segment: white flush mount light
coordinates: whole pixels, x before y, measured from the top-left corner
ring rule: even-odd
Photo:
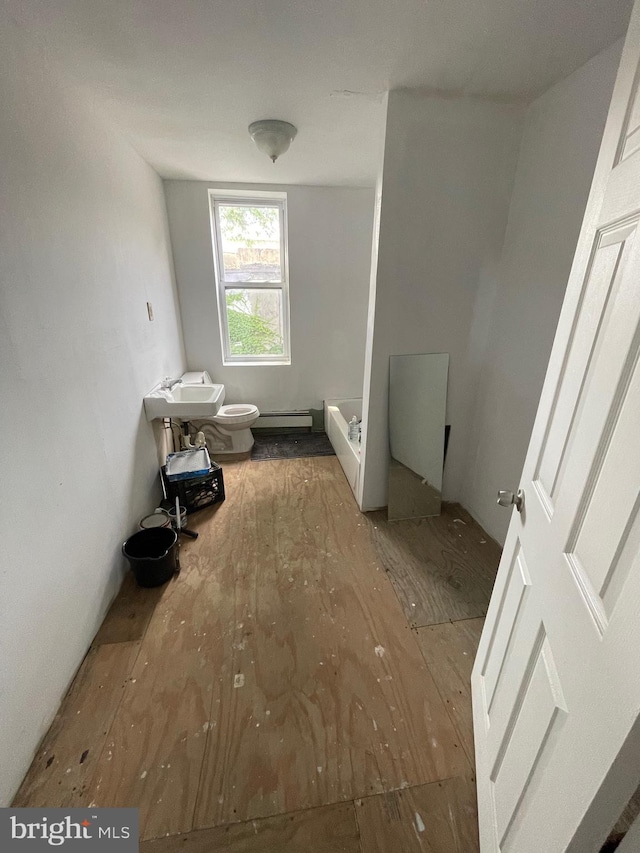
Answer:
[[[278,157],[287,151],[297,132],[297,127],[285,121],[268,119],[254,122],[250,124],[248,129],[251,137],[260,151],[264,152],[275,163]]]

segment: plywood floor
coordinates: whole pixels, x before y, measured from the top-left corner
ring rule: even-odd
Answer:
[[[501,552],[500,547],[460,505],[443,503],[441,515],[430,518],[388,522],[385,511],[370,513],[365,516],[370,527],[373,544],[382,566],[388,573],[411,627],[419,627],[485,616],[496,575]]]
[[[138,806],[144,851],[201,851],[315,853],[322,851],[472,853],[478,849],[469,716],[468,671],[481,621],[414,630],[381,563],[369,521],[359,513],[336,457],[225,464],[226,502],[189,520],[201,537],[183,544],[181,574],[160,590],[140,590],[127,578],[13,804],[20,806]]]

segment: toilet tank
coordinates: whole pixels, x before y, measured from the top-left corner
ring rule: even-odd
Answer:
[[[190,371],[184,373],[181,378],[183,385],[199,385],[203,384],[210,385],[214,384],[208,372],[206,371]]]

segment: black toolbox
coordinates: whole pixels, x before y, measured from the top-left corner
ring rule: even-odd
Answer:
[[[177,497],[181,506],[185,507],[187,514],[225,500],[223,473],[221,466],[212,461],[209,473],[192,478],[173,481],[169,481],[166,476],[166,467],[162,465],[161,472],[162,487],[165,499],[173,506]]]

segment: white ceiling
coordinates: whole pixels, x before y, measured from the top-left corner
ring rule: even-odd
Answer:
[[[25,37],[41,39],[50,58],[92,93],[148,162],[164,177],[232,181],[338,185],[372,185],[375,179],[384,112],[383,92],[398,87],[417,87],[495,97],[532,99],[624,33],[632,0],[4,0],[13,21]],[[274,166],[255,148],[246,131],[249,122],[263,118],[282,118],[295,124],[300,131],[289,152]]]

